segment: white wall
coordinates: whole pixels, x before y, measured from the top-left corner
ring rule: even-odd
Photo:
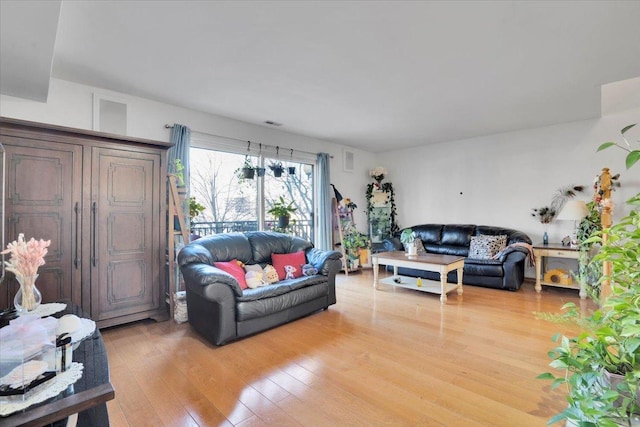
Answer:
[[[188,109],[63,80],[52,78],[47,103],[42,103],[4,95],[0,95],[0,115],[8,117],[84,129],[93,129],[93,96],[94,92],[120,99],[127,104],[127,127],[129,136],[165,141],[170,141],[170,129],[165,129],[164,124],[180,123],[196,131],[267,144],[313,152],[327,152],[333,156],[331,163],[331,181],[345,197],[350,197],[362,209],[358,209],[355,216],[357,225],[362,231],[366,231],[366,217],[364,213],[366,186],[368,182],[367,171],[375,161],[375,154],[351,148],[355,155],[355,172],[351,173],[343,170],[342,154],[344,146],[323,140],[303,136]]]
[[[615,191],[612,197],[615,204],[614,221],[628,211],[623,202],[640,191],[640,163],[628,172],[624,165],[625,152],[614,147],[596,154],[597,147],[603,142],[613,140],[622,141],[619,130],[628,124],[640,122],[640,107],[599,119],[568,123],[547,127],[474,138],[410,149],[389,151],[378,155],[378,162],[389,169],[389,179],[394,184],[400,227],[426,223],[466,223],[505,226],[526,232],[535,241],[541,241],[544,229],[541,224],[530,215],[533,208],[549,205],[558,188],[570,185],[586,185],[586,190],[577,198],[588,202],[593,194],[593,180],[603,167],[610,167],[612,174],[619,173],[622,186]],[[558,241],[572,231],[573,222],[556,221],[549,226],[550,241]],[[640,138],[640,129],[634,129],[633,142]]]
[[[93,92],[121,98],[128,104],[128,134],[132,136],[168,141],[171,132],[163,127],[167,123],[182,123],[197,131],[314,152],[327,152],[334,156],[331,163],[332,181],[345,197],[350,197],[358,206],[355,217],[358,228],[366,232],[365,195],[369,169],[378,165],[387,167],[389,174],[387,180],[394,184],[400,226],[408,226],[420,223],[469,223],[506,226],[526,232],[535,241],[541,240],[543,228],[530,214],[532,208],[548,205],[557,189],[572,184],[582,184],[588,187],[581,199],[590,200],[593,177],[606,165],[621,176],[622,187],[612,194],[616,206],[614,219],[620,217],[624,210],[623,201],[640,191],[640,165],[629,171],[624,170],[624,151],[612,148],[600,153],[594,152],[601,142],[619,138],[619,130],[627,124],[640,122],[640,106],[598,119],[443,143],[419,148],[396,150],[375,154],[351,148],[355,155],[354,172],[344,172],[342,160],[343,145],[289,133],[175,106],[57,79],[51,79],[48,102],[42,103],[0,95],[0,115],[4,116],[85,129],[92,129]],[[551,241],[556,241],[571,232],[572,223],[555,222],[549,228]],[[634,141],[640,137],[637,128]]]

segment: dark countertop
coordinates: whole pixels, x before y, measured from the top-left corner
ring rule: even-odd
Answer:
[[[96,328],[95,332],[90,336],[84,339],[73,352],[73,361],[83,363],[82,377],[76,382],[59,395],[39,404],[34,405],[24,410],[5,417],[0,417],[0,427],[19,426],[66,426],[66,418],[75,413],[79,413],[77,427],[109,427],[109,422],[106,401],[113,399],[115,394],[109,379],[109,369],[106,349],[100,331]],[[67,301],[59,301],[67,304],[67,308],[63,311],[55,314],[58,318],[66,314],[74,314],[80,317],[88,318],[80,308]]]

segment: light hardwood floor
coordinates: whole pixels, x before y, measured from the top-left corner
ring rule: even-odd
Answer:
[[[547,351],[553,347],[552,334],[570,327],[535,320],[532,311],[558,311],[567,301],[580,302],[576,291],[543,287],[542,294],[536,294],[529,280],[518,293],[465,285],[462,297],[450,292],[448,303],[442,306],[437,295],[384,286],[374,292],[372,285],[372,273],[369,269],[361,274],[339,275],[337,281],[337,303],[329,309],[277,328],[221,347],[214,347],[192,331],[188,323],[146,321],[103,330],[116,398],[107,404],[112,426],[364,426],[542,426],[566,404],[561,391],[550,391],[549,382],[535,379],[538,374],[549,370]],[[582,301],[583,308],[591,308],[591,303]]]

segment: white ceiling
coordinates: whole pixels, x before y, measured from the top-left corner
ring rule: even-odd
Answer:
[[[63,1],[51,69],[55,77],[165,102],[258,124],[271,120],[285,124],[280,129],[375,151],[433,143],[596,117],[600,115],[600,85],[640,76],[640,1],[504,1],[408,2],[398,1],[310,2],[274,1],[252,2],[164,1],[73,1]]]

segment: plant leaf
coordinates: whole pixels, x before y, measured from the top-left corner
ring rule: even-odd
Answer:
[[[605,142],[598,147],[597,152],[601,151],[614,145],[616,145],[616,143],[614,142]]]
[[[634,164],[640,160],[640,150],[634,150],[629,153],[626,158],[626,165],[627,169],[630,169]]]
[[[623,135],[630,129],[637,125],[637,122],[636,124],[632,124],[625,127],[621,130],[621,134]]]
[[[556,377],[552,374],[548,372],[546,373],[544,373],[537,376],[536,379],[547,380],[554,380],[555,378]]]

